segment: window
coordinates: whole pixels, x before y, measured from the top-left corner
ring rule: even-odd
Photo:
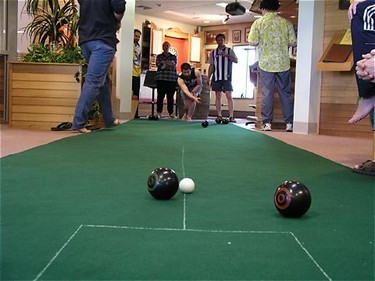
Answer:
[[[254,63],[257,59],[256,58],[256,52],[255,47],[247,46],[234,46],[233,49],[236,54],[238,58],[238,64],[233,63],[232,76],[233,94],[233,98],[243,98],[254,99],[254,85],[250,81],[249,70],[249,66]]]

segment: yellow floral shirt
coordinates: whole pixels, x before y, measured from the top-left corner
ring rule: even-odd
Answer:
[[[290,60],[288,44],[294,44],[296,41],[296,37],[292,23],[282,17],[278,16],[276,12],[265,13],[267,14],[253,22],[248,36],[248,40],[251,45],[257,45],[259,54],[259,67],[263,70],[269,72],[281,72],[289,70],[290,66]]]

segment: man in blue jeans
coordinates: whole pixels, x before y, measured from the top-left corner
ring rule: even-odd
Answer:
[[[119,41],[116,36],[116,32],[121,26],[121,20],[125,11],[126,1],[122,0],[78,0],[80,7],[79,38],[79,44],[88,65],[87,72],[80,96],[77,103],[74,116],[72,129],[80,133],[88,133],[92,131],[85,128],[88,118],[88,114],[93,103],[97,98],[103,118],[104,124],[106,128],[119,124],[118,120],[114,118],[111,103],[111,93],[109,75],[108,71],[116,52],[116,46]]]
[[[252,23],[248,37],[250,45],[258,47],[259,56],[258,67],[262,92],[262,96],[261,113],[264,131],[272,131],[271,124],[273,120],[274,99],[275,85],[277,84],[278,91],[280,99],[284,121],[286,125],[286,132],[293,132],[293,125],[294,103],[292,93],[292,86],[290,70],[290,64],[289,47],[296,46],[296,37],[292,23],[278,15],[278,11],[280,4],[278,0],[261,0],[260,7],[263,16]]]

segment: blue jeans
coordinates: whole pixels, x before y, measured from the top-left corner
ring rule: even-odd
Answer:
[[[88,65],[85,80],[76,107],[74,116],[72,129],[76,130],[84,128],[88,119],[88,114],[96,98],[98,101],[103,118],[105,127],[112,127],[115,119],[113,115],[111,101],[111,92],[109,75],[108,71],[114,57],[116,50],[100,40],[84,42],[81,46],[82,53],[86,59]]]
[[[278,72],[273,73],[269,72],[259,69],[261,83],[262,97],[261,112],[262,120],[263,124],[268,123],[272,123],[273,119],[274,94],[275,92],[275,84],[277,84],[278,91],[280,99],[283,114],[284,122],[287,123],[293,123],[294,100],[292,94],[292,88],[290,71]]]

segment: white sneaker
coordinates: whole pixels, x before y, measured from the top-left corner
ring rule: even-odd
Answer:
[[[286,131],[288,132],[292,132],[293,130],[293,124],[291,123],[287,123],[286,126]]]
[[[263,126],[263,131],[272,131],[271,124],[272,123],[265,123]]]

